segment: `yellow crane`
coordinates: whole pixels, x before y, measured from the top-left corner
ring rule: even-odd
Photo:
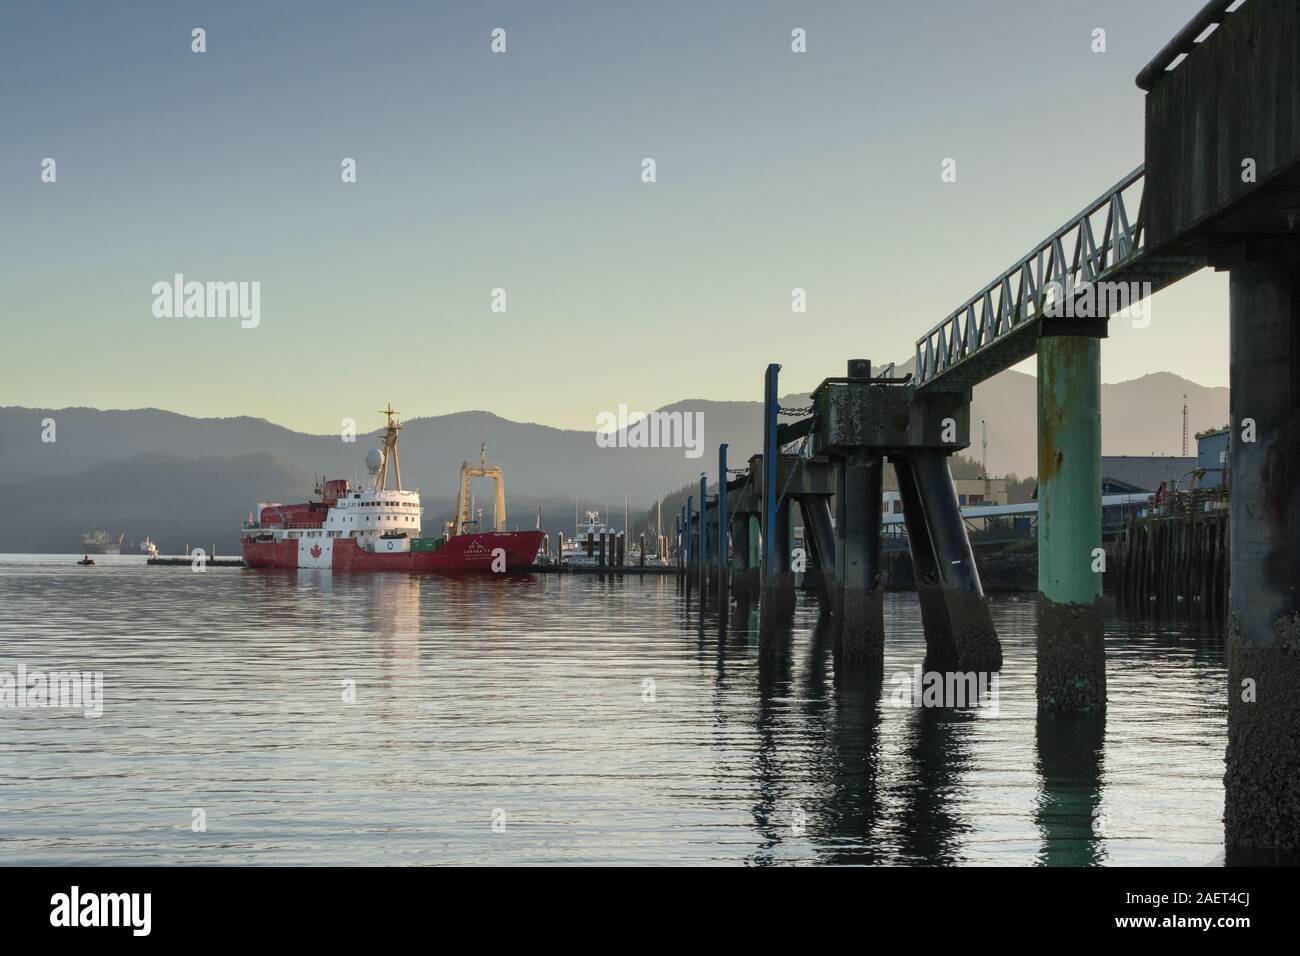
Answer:
[[[495,489],[494,520],[494,531],[501,532],[505,531],[506,516],[504,482],[503,470],[497,465],[489,465],[485,460],[485,441],[480,447],[480,461],[476,464],[470,461],[462,461],[460,481],[456,509],[456,519],[447,523],[447,533],[449,538],[464,533],[467,526],[473,523],[473,516],[471,512],[471,482],[475,477],[493,478]]]

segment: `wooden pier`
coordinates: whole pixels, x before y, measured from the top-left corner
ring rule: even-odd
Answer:
[[[1130,609],[1153,612],[1165,616],[1181,611],[1220,620],[1227,610],[1230,557],[1229,548],[1229,517],[1224,494],[1219,488],[1177,495],[1167,512],[1134,520],[1115,544],[1116,592],[1122,604]]]

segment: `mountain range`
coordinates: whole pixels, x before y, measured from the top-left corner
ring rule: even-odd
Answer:
[[[378,431],[358,434],[352,442],[335,435],[306,434],[257,418],[196,418],[154,408],[131,410],[0,408],[0,492],[16,504],[0,527],[0,552],[72,552],[91,525],[137,540],[149,535],[169,553],[179,553],[185,544],[235,552],[239,522],[262,501],[304,500],[318,475],[357,478],[367,450],[378,445]],[[761,402],[682,400],[657,411],[701,414],[703,456],[690,459],[680,448],[608,448],[598,446],[593,431],[581,431],[510,421],[480,409],[403,421],[400,450],[404,484],[421,489],[426,508],[424,530],[435,534],[450,515],[462,459],[477,460],[484,442],[487,458],[505,469],[509,527],[533,527],[540,509],[542,527],[569,532],[576,511],[597,508],[621,526],[625,481],[630,508],[637,513],[662,495],[697,480],[701,470],[716,478],[718,442],[728,441],[731,467],[738,467],[761,448]],[[1227,422],[1228,389],[1202,386],[1164,372],[1102,387],[1103,449],[1106,454],[1180,454],[1184,395],[1188,406],[1189,433]],[[1036,380],[1010,369],[975,388],[970,456],[980,457],[980,420],[987,423],[989,473],[1035,473]],[[808,405],[807,393],[783,396],[782,406]],[[54,441],[42,441],[46,418],[55,421]]]

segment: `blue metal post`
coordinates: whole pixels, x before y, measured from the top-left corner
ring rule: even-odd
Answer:
[[[762,487],[763,499],[762,545],[763,551],[762,574],[765,581],[775,570],[777,501],[777,460],[779,449],[777,440],[778,402],[778,375],[781,365],[772,362],[767,368],[765,375],[763,461],[764,470]]]
[[[685,510],[683,506],[676,518],[676,529],[677,535],[675,543],[675,557],[679,567],[684,569],[685,563],[683,533],[683,526]]]
[[[728,471],[727,466],[727,443],[722,443],[719,447],[719,492],[718,496],[719,544],[718,564],[721,576],[719,586],[724,588],[728,585],[726,579],[729,561],[729,534],[727,480]]]
[[[692,560],[692,538],[690,526],[693,514],[693,497],[688,495],[685,512],[685,527],[684,532],[686,543],[686,559],[688,568]]]
[[[701,501],[700,514],[699,551],[699,562],[702,574],[706,571],[708,561],[707,538],[707,474],[701,471],[700,480],[700,497]]]

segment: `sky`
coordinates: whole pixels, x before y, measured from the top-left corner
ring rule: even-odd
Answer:
[[[808,390],[855,358],[906,361],[918,337],[1143,159],[1143,97],[1134,76],[1202,5],[1201,0],[893,0],[442,3],[0,3],[0,406],[159,407],[197,416],[251,415],[320,434],[391,403],[407,417],[482,408],[515,420],[591,430],[600,410],[648,410],[682,399],[759,400],[766,363],[780,361],[782,392]],[[1227,276],[1205,271],[1154,297],[1147,329],[1116,321],[1103,347],[1104,382],[1169,370],[1206,385],[1227,385]],[[154,285],[181,273],[188,281],[259,282],[259,321],[156,315]],[[791,312],[792,289],[805,289],[807,312]],[[956,159],[957,182],[940,181],[944,159]],[[793,29],[806,30],[806,53],[791,51]],[[192,52],[193,28],[206,30],[206,52]],[[493,29],[505,29],[506,52],[491,51]],[[342,182],[342,163],[356,160],[356,182]],[[55,182],[42,182],[44,159],[55,159]],[[654,159],[656,182],[643,182],[643,159]],[[505,289],[505,312],[493,311],[494,289]],[[1095,29],[1105,30],[1105,52],[1093,52]]]

